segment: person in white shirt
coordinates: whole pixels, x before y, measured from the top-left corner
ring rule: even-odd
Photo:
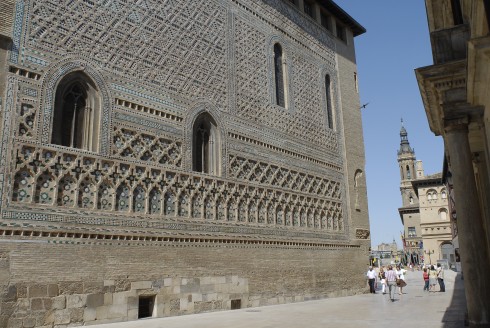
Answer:
[[[397,285],[399,288],[399,295],[401,295],[403,294],[402,290],[404,286],[406,286],[405,278],[406,270],[400,267],[400,265],[397,266],[395,271],[398,278],[399,279]]]
[[[368,279],[368,283],[370,288],[370,293],[375,293],[375,287],[377,274],[373,267],[369,267],[369,269],[366,275]]]
[[[444,270],[441,265],[442,264],[438,263],[436,273],[437,271],[437,277],[440,288],[440,292],[445,292],[444,274]]]

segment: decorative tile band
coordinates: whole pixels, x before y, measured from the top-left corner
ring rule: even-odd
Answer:
[[[22,30],[23,21],[24,13],[24,0],[20,0],[16,3],[15,18],[13,32],[13,37],[12,50],[10,56],[10,61],[14,63],[18,63],[20,45]]]
[[[358,249],[361,245],[331,243],[313,242],[292,241],[257,239],[229,238],[203,237],[190,237],[162,236],[143,234],[139,235],[117,234],[91,233],[56,231],[34,230],[15,228],[0,228],[0,236],[23,237],[34,238],[58,238],[58,240],[50,240],[47,242],[58,244],[69,244],[74,243],[79,244],[88,242],[80,240],[88,240],[93,243],[96,242],[102,243],[113,242],[128,242],[128,245],[134,245],[135,242],[142,242],[146,245],[157,243],[166,243],[161,246],[170,244],[201,245],[206,244],[214,246],[218,246],[225,245],[229,246],[246,247],[254,246],[261,247],[281,247],[307,249],[329,249],[333,250],[344,249]]]

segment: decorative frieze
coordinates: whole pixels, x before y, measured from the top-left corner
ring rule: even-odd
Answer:
[[[94,155],[85,155],[58,150],[54,148],[18,144],[16,148],[16,166],[13,177],[13,188],[11,199],[14,203],[33,204],[69,209],[111,211],[122,214],[134,213],[161,216],[169,218],[176,217],[225,222],[240,222],[254,225],[259,224],[342,232],[345,228],[340,186],[339,182],[323,180],[305,174],[290,172],[271,166],[266,167],[259,181],[255,179],[250,185],[242,185],[230,180],[171,171],[157,166],[142,166],[120,160],[108,159]],[[122,129],[118,131],[121,152],[120,157],[128,157],[146,153],[143,148],[138,146],[136,140],[143,143],[145,138],[154,145],[163,145],[163,141]],[[170,144],[165,156],[177,151],[176,144]],[[124,153],[125,145],[133,145],[130,151]],[[297,187],[304,195],[293,192]],[[290,188],[290,193],[277,187]],[[291,185],[282,185],[290,180]],[[232,163],[238,162],[242,159],[235,159]],[[295,179],[290,179],[291,174],[295,175]],[[257,169],[264,164],[259,162]]]

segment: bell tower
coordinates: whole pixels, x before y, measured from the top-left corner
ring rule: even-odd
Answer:
[[[414,149],[411,148],[408,139],[408,135],[406,130],[403,125],[403,118],[401,121],[400,140],[401,138],[400,147],[398,151],[398,161],[400,173],[400,188],[402,199],[402,207],[418,204],[417,196],[414,190],[411,181],[417,179],[416,172],[416,158]]]

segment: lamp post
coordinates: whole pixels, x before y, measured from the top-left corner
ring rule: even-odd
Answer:
[[[434,250],[425,250],[424,253],[428,255],[429,255],[429,259],[430,265],[432,264],[431,262],[431,258],[430,255],[433,254],[434,254]]]

